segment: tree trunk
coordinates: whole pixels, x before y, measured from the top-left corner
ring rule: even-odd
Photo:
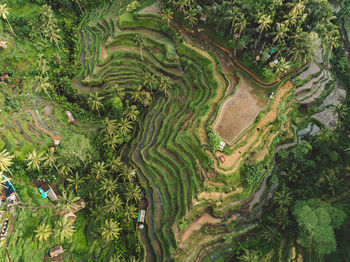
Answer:
[[[83,11],[79,2],[79,0],[77,0],[77,3],[80,9],[82,14],[83,14]]]
[[[13,36],[15,36],[15,34],[12,27],[9,22],[7,18],[6,20],[12,32]]]

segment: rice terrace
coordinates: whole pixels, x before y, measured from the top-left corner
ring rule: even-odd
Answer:
[[[0,261],[177,261],[181,262],[238,261],[350,261],[350,216],[349,192],[350,178],[349,94],[350,86],[350,4],[349,0],[289,0],[285,1],[223,0],[94,0],[5,0],[0,2],[0,165]]]

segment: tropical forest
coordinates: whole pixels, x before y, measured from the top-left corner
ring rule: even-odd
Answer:
[[[335,262],[350,262],[350,0],[0,0],[0,262],[30,262],[51,261],[74,262]]]

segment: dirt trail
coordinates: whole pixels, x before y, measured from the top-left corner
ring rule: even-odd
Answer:
[[[210,108],[208,112],[205,117],[201,120],[200,126],[197,132],[200,138],[203,145],[208,144],[206,130],[205,131],[206,124],[208,120],[211,116],[215,109],[216,104],[222,99],[225,93],[226,89],[226,82],[222,75],[218,72],[217,67],[216,61],[214,59],[209,53],[186,42],[184,44],[199,53],[205,57],[210,60],[213,66],[212,70],[216,81],[218,84],[218,91],[216,97],[211,102],[209,108]]]
[[[60,142],[62,138],[60,137],[62,136],[56,136],[54,135],[50,132],[46,130],[41,127],[40,126],[38,123],[37,119],[33,111],[28,109],[24,111],[26,111],[26,112],[30,113],[34,121],[34,124],[37,129],[44,133],[48,135],[53,139],[54,143],[55,144]]]
[[[218,166],[218,163],[215,162],[215,168],[221,172],[221,173],[230,174],[236,171],[239,165],[238,160],[242,159],[242,155],[253,145],[255,140],[261,135],[261,129],[268,123],[275,120],[277,116],[278,108],[279,105],[283,96],[293,88],[293,84],[289,81],[278,90],[269,112],[266,113],[258,123],[254,131],[254,134],[249,137],[247,142],[242,146],[236,149],[235,152],[229,155],[220,152],[216,152],[216,156],[223,155],[225,156],[226,161]],[[226,171],[221,170],[221,168],[229,169],[233,167],[233,169]],[[259,132],[257,128],[259,128]],[[232,165],[237,164],[234,166]]]
[[[180,243],[179,245],[181,249],[185,247],[185,242],[188,238],[194,231],[199,230],[203,226],[207,224],[217,224],[221,222],[221,218],[216,218],[207,213],[206,213],[192,223],[190,225],[183,233],[181,236]]]

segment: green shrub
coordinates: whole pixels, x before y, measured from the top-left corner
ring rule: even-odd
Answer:
[[[209,128],[209,130],[207,130],[208,134],[209,142],[212,149],[216,151],[217,150],[219,149],[220,144],[222,140],[220,136],[219,135],[214,133],[212,129],[213,128]]]

